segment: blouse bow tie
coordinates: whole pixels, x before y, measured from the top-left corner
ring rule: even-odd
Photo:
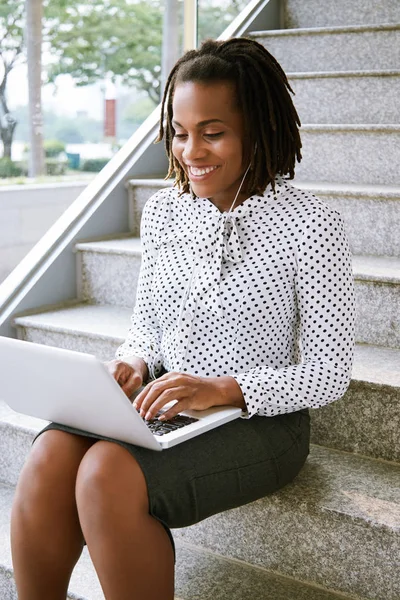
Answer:
[[[231,214],[222,214],[219,218],[213,233],[211,229],[204,239],[204,233],[199,236],[198,243],[198,255],[200,259],[195,277],[194,290],[194,295],[198,302],[211,311],[223,318],[223,308],[220,285],[223,274],[223,263],[237,263],[241,261],[243,257],[237,226],[237,218]]]

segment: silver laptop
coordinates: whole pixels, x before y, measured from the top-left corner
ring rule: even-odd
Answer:
[[[33,343],[0,336],[0,398],[16,411],[32,416],[141,446],[153,450],[161,450],[175,445],[237,418],[242,414],[241,409],[233,407],[218,407],[203,411],[184,411],[170,421],[162,422],[157,419],[148,422],[144,421],[103,363],[92,355]]]

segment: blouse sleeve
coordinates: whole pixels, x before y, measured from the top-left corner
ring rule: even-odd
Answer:
[[[155,236],[154,234],[155,218],[153,206],[157,206],[157,198],[153,197],[145,205],[142,216],[141,225],[142,258],[138,281],[135,306],[131,319],[131,324],[125,341],[116,351],[116,358],[123,359],[129,356],[134,356],[143,359],[148,367],[150,379],[154,379],[162,372],[161,329],[156,313],[152,298],[152,285],[158,252],[154,243]]]
[[[266,366],[260,366],[234,376],[242,390],[248,412],[244,417],[248,418],[255,414],[263,416],[273,416],[306,408],[317,408],[336,400],[344,394],[350,382],[354,350],[354,336],[355,306],[351,256],[342,220],[339,214],[326,207],[321,207],[307,222],[297,249],[297,271],[295,284],[299,321],[299,336],[301,359],[299,364],[277,369]]]

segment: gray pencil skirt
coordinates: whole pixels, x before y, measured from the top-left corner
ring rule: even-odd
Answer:
[[[173,538],[170,529],[185,527],[198,522],[214,514],[246,504],[272,493],[291,482],[305,463],[309,450],[310,427],[308,410],[272,417],[253,416],[249,419],[238,419],[162,452],[157,452],[52,422],[40,434],[53,428],[75,434],[113,442],[123,446],[134,457],[141,467],[147,482],[150,512],[165,528],[175,551]]]

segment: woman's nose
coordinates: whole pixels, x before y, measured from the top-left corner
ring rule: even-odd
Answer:
[[[187,138],[184,149],[182,154],[185,161],[190,162],[204,157],[206,153],[205,149],[199,140],[192,138]]]

